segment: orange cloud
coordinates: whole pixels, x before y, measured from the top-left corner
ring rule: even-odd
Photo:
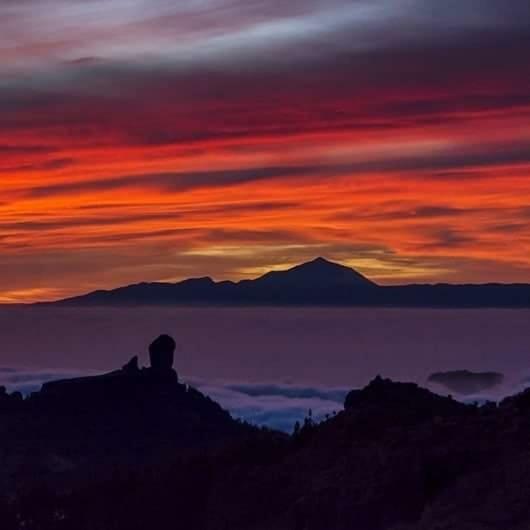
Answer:
[[[365,50],[315,52],[314,57],[292,44],[291,54],[257,64],[235,57],[231,64],[194,61],[181,64],[161,61],[129,63],[115,58],[74,61],[21,76],[5,75],[0,87],[0,302],[31,301],[145,280],[170,280],[208,274],[218,279],[247,277],[321,255],[344,261],[376,280],[390,284],[406,281],[530,281],[530,75],[527,43],[515,28],[494,41],[446,43],[401,43],[395,49],[384,44]],[[60,42],[40,50],[46,59],[63,48]],[[132,31],[142,35],[152,27],[134,23]],[[25,62],[36,50],[25,48],[17,62]],[[89,31],[76,45],[92,42]],[[129,35],[123,25],[119,38]]]

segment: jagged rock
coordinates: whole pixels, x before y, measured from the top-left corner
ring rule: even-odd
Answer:
[[[167,335],[155,340],[150,350],[153,367],[139,369],[138,358],[134,357],[120,369],[101,375],[49,382],[25,400],[19,392],[1,399],[0,430],[0,460],[3,453],[10,455],[9,465],[0,470],[0,497],[2,481],[11,476],[16,483],[26,483],[39,470],[39,477],[57,480],[58,470],[49,466],[51,456],[71,462],[72,466],[64,473],[70,476],[109,473],[117,466],[133,468],[174,455],[177,450],[205,447],[253,431],[251,427],[236,421],[216,403],[197,390],[180,383],[172,367],[175,342]]]
[[[122,371],[127,374],[138,374],[140,370],[139,365],[138,356],[134,356],[131,360],[122,367]]]
[[[149,350],[150,364],[152,369],[161,372],[172,370],[174,361],[174,353],[176,348],[176,344],[173,338],[168,335],[161,335],[150,345]]]

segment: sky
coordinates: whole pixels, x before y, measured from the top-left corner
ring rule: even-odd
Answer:
[[[25,302],[50,299],[142,281],[170,281],[207,275],[219,280],[249,278],[320,256],[346,263],[381,284],[420,282],[530,282],[530,5],[527,0],[191,0],[2,0],[0,7],[0,302]]]

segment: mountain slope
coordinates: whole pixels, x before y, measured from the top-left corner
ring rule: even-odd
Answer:
[[[58,486],[63,483],[82,482],[94,477],[107,478],[116,470],[139,469],[148,465],[158,465],[167,458],[175,458],[183,452],[201,450],[211,446],[224,444],[253,434],[257,429],[234,419],[220,405],[189,385],[180,383],[176,371],[170,366],[160,368],[161,358],[158,352],[157,361],[146,368],[138,367],[138,357],[134,357],[122,368],[105,374],[48,382],[41,389],[24,399],[17,393],[9,394],[0,386],[0,454],[3,458],[0,470],[0,497],[5,489],[17,488],[40,481],[49,485]]]
[[[518,284],[452,285],[448,284],[422,285],[379,286],[353,269],[321,258],[311,261],[284,271],[273,271],[253,280],[215,282],[210,277],[190,279],[177,283],[141,283],[107,291],[99,291],[53,303],[62,305],[89,306],[174,305],[260,305],[283,306],[294,305],[424,307],[526,307],[530,307],[530,284]]]
[[[288,270],[270,272],[254,280],[244,280],[237,283],[228,281],[214,282],[210,277],[185,280],[178,283],[143,283],[122,287],[108,291],[102,290],[57,302],[58,304],[81,305],[190,304],[275,304],[320,303],[324,302],[332,304],[341,297],[344,289],[362,290],[377,286],[355,270],[321,258],[309,262],[302,264]]]
[[[438,396],[411,383],[397,383],[377,377],[366,388],[353,390],[346,400],[344,410],[318,425],[309,420],[289,438],[267,431],[244,432],[228,444],[214,446],[197,453],[141,468],[135,459],[123,472],[60,491],[38,490],[3,506],[0,496],[0,513],[3,530],[20,530],[20,517],[32,523],[23,527],[44,530],[92,530],[96,528],[123,530],[165,529],[222,530],[526,530],[530,527],[530,454],[528,450],[530,391],[481,407],[459,403],[448,397]]]
[[[327,260],[321,257],[314,260],[294,267],[285,271],[272,271],[255,280],[251,281],[255,285],[264,285],[274,287],[317,287],[322,288],[359,286],[357,287],[375,286],[375,283],[369,280],[361,274],[353,269]]]

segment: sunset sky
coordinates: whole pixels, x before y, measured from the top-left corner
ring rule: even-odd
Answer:
[[[244,279],[320,256],[349,264],[376,281],[387,284],[417,282],[530,282],[530,1],[519,0],[2,0],[0,7],[0,302],[44,300],[141,281],[174,281],[187,277],[209,275],[216,279]]]

